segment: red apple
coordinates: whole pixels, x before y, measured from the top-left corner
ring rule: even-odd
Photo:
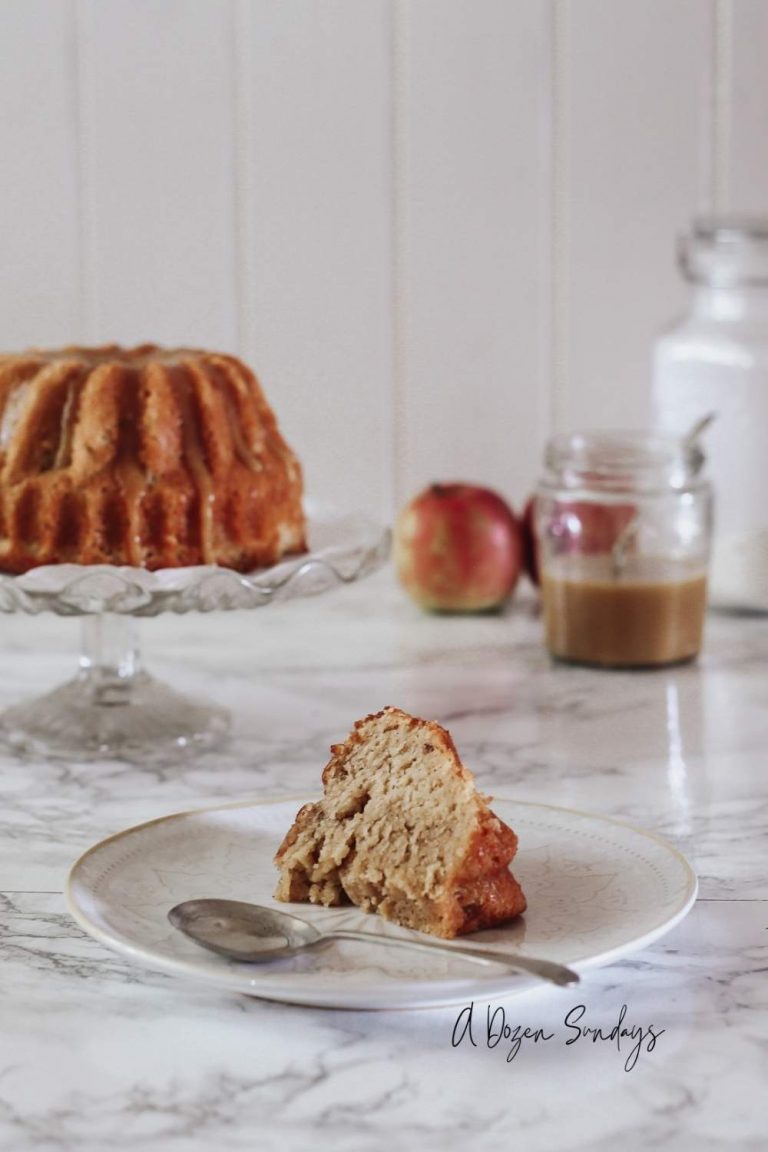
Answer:
[[[636,510],[632,504],[605,505],[584,501],[559,501],[549,506],[547,535],[550,549],[556,554],[571,554],[596,555],[610,552],[621,532],[635,516]],[[523,540],[523,559],[524,569],[533,583],[538,586],[540,582],[539,540],[535,523],[535,496],[531,496],[526,503],[521,520]]]
[[[425,608],[438,611],[476,612],[500,607],[515,588],[522,566],[522,536],[520,526],[512,511],[501,497],[489,489],[469,484],[453,483],[432,485],[413,499],[400,513],[394,531],[394,559],[399,580],[415,601]]]
[[[521,520],[521,525],[523,544],[523,566],[531,582],[538,587],[540,582],[538,547],[538,539],[536,533],[534,520],[535,496],[531,496],[526,503]]]
[[[586,555],[596,555],[610,552],[620,533],[634,517],[636,511],[633,505],[625,504],[620,505],[600,504],[583,501],[557,502],[549,526],[549,535],[555,551],[562,553],[580,553]]]

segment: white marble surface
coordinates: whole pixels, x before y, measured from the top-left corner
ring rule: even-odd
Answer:
[[[768,1121],[768,870],[768,620],[711,617],[705,655],[697,666],[657,673],[621,674],[553,667],[542,650],[532,601],[524,599],[502,617],[439,619],[424,616],[405,602],[386,573],[318,599],[245,614],[160,619],[142,624],[148,665],[158,674],[230,705],[237,717],[232,745],[191,765],[158,771],[105,763],[78,767],[0,759],[0,1149],[199,1151],[211,1149],[460,1149],[591,1150],[764,1148]],[[233,996],[143,970],[82,934],[66,913],[61,891],[68,867],[81,851],[110,832],[165,813],[224,800],[316,791],[328,743],[345,735],[352,719],[390,702],[446,723],[483,788],[498,794],[580,808],[632,821],[663,833],[686,852],[701,877],[700,899],[688,919],[657,945],[610,967],[588,972],[577,992],[545,988],[502,1003],[508,1023],[554,1034],[550,1042],[526,1042],[508,1063],[509,1042],[486,1046],[484,1002],[475,1004],[475,1047],[451,1045],[456,1009],[379,1013],[308,1010]],[[71,673],[77,642],[77,621],[5,617],[1,624],[5,674],[0,683],[0,705],[43,690]],[[587,1008],[583,1022],[609,1031],[626,1003],[626,1023],[664,1030],[652,1051],[643,1050],[631,1072],[612,1043],[565,1045],[564,1015],[580,1002]]]

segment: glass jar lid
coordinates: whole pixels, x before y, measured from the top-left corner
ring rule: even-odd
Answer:
[[[717,287],[725,287],[743,285],[768,285],[768,217],[711,216],[695,219],[689,232],[680,238],[678,244],[678,258],[681,269],[689,282]]]
[[[669,434],[653,431],[595,431],[558,434],[549,440],[545,453],[546,483],[570,489],[622,492],[651,492],[677,491],[694,487],[700,482],[705,460],[700,444]]]

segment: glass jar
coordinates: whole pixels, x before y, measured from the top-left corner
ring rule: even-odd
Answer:
[[[768,220],[715,218],[697,221],[679,244],[679,264],[691,287],[688,311],[656,343],[654,357],[653,418],[658,428],[681,435],[708,411],[717,415],[707,437],[709,469],[717,499],[717,521],[710,577],[710,601],[718,606],[768,611],[768,344]]]
[[[653,667],[693,659],[701,649],[707,594],[707,571],[711,538],[712,500],[701,447],[674,436],[641,432],[600,432],[557,435],[546,448],[545,472],[537,491],[535,515],[546,644],[554,658],[609,667]]]

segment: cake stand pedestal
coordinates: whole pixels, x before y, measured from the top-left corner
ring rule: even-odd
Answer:
[[[82,648],[77,676],[51,692],[10,708],[2,716],[2,737],[7,745],[22,755],[71,760],[115,758],[144,762],[165,761],[216,746],[229,733],[230,721],[228,710],[181,694],[148,674],[141,666],[138,636],[138,620],[130,616],[107,613],[82,619]]]
[[[151,572],[127,567],[60,565],[34,569],[20,577],[0,576],[0,611],[83,616],[82,647],[77,676],[44,696],[10,707],[0,717],[0,741],[20,756],[73,761],[115,759],[157,766],[182,759],[217,746],[229,734],[229,711],[210,702],[188,697],[149,675],[140,664],[137,618],[165,613],[206,612],[260,607],[283,600],[318,594],[334,586],[354,582],[383,565],[389,551],[389,532],[363,516],[342,516],[327,510],[316,510],[309,518],[309,552],[247,575],[213,566]]]

